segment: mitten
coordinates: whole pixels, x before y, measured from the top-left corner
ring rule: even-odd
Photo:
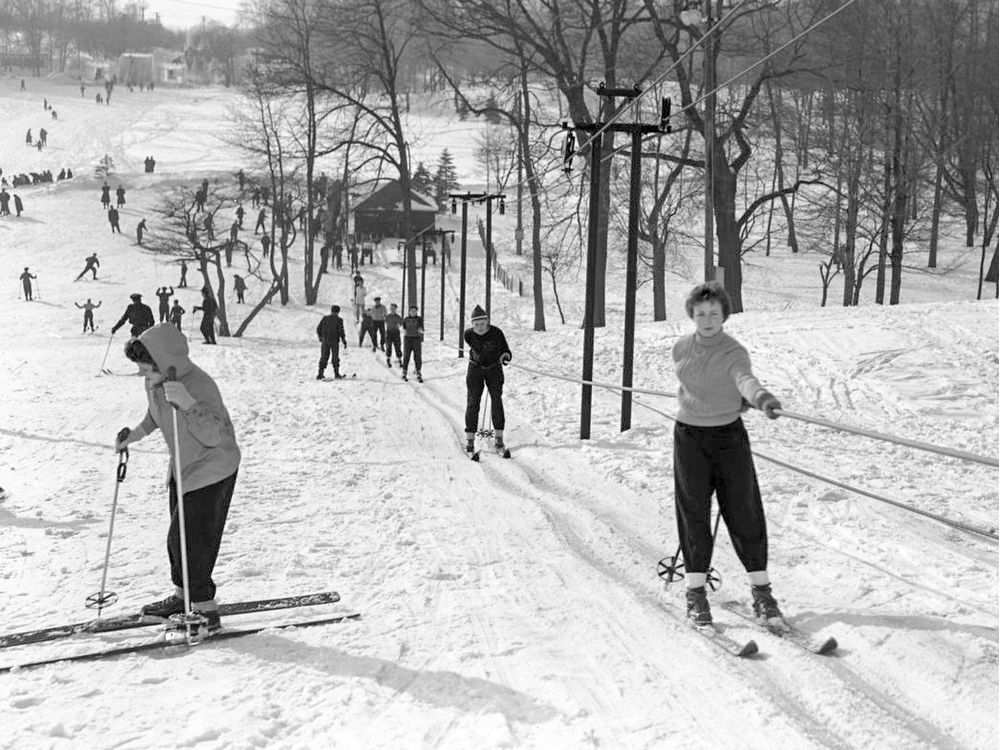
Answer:
[[[761,390],[756,394],[755,401],[755,406],[766,414],[769,419],[777,419],[779,415],[774,411],[782,408],[781,404],[775,396],[766,390]]]

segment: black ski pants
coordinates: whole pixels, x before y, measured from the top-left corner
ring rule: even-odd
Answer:
[[[89,326],[89,328],[93,333],[94,329],[94,321],[93,312],[90,310],[85,310],[84,312],[83,329],[85,333]]]
[[[385,353],[387,359],[391,358],[392,351],[395,350],[395,353],[398,360],[402,358],[400,338],[400,332],[398,328],[392,330],[388,330],[385,335]]]
[[[375,334],[378,333],[378,343],[380,347],[384,348],[386,336],[385,321],[383,320],[373,320],[372,327],[373,325],[373,338],[375,338]]]
[[[712,427],[698,427],[679,422],[675,424],[673,453],[677,526],[686,572],[703,573],[709,570],[713,550],[712,527],[712,494],[716,495],[720,512],[730,535],[734,550],[747,571],[762,571],[767,569],[768,545],[765,515],[747,433],[740,418],[730,424]]]
[[[184,493],[184,508],[190,594],[191,602],[203,602],[214,598],[216,589],[212,574],[218,554],[232,496],[235,488],[237,472],[227,478],[208,486]],[[180,549],[179,515],[177,509],[177,494],[175,481],[172,477],[169,484],[169,497],[170,523],[167,539],[167,546],[173,585],[183,587],[182,561]]]
[[[318,374],[323,375],[327,366],[328,361],[334,369],[335,374],[339,374],[340,358],[339,341],[331,342],[321,341],[321,353],[319,363]]]
[[[158,309],[159,313],[159,322],[161,323],[166,321],[169,319],[170,311],[169,304],[161,302]]]
[[[403,362],[402,366],[404,373],[407,371],[412,356],[414,362],[415,370],[418,374],[421,372],[422,362],[422,340],[416,336],[410,336],[403,339]]]
[[[488,390],[490,396],[492,425],[495,430],[503,430],[505,426],[505,416],[502,398],[504,376],[500,363],[490,367],[483,368],[473,365],[469,366],[466,377],[467,393],[467,404],[465,418],[465,428],[467,433],[475,433],[478,429],[478,419],[481,399],[484,388]]]

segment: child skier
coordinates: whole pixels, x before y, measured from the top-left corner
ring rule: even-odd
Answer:
[[[715,493],[735,550],[749,575],[755,615],[768,620],[782,616],[773,596],[767,570],[767,535],[765,517],[748,437],[740,415],[744,408],[744,400],[775,420],[782,404],[754,377],[747,349],[721,330],[731,311],[731,300],[719,282],[709,282],[695,287],[685,300],[685,309],[695,325],[695,332],[679,339],[673,347],[673,358],[679,383],[673,454],[676,516],[685,569],[687,613],[695,625],[706,626],[713,622],[705,588],[712,552],[711,497]]]
[[[396,304],[390,304],[390,311],[385,317],[386,334],[385,352],[387,366],[391,368],[391,357],[394,348],[398,366],[402,367],[402,358],[400,336],[400,329],[403,319],[398,313]]]
[[[180,461],[187,549],[189,596],[193,610],[204,618],[207,632],[212,633],[221,627],[215,598],[216,586],[212,577],[236,481],[241,457],[231,419],[214,380],[190,360],[186,338],[170,323],[155,325],[125,345],[125,355],[137,364],[144,377],[148,409],[140,423],[132,428],[124,428],[114,447],[119,452],[158,429],[162,431],[171,456],[168,486],[170,521],[167,544],[174,591],[164,599],[144,606],[140,612],[144,615],[165,618],[184,612],[184,580],[181,563],[176,462]],[[175,440],[180,450],[180,457],[174,456]],[[168,374],[175,376],[176,380],[166,380]]]
[[[491,402],[491,418],[494,431],[495,447],[498,451],[505,450],[504,438],[505,414],[502,399],[502,391],[504,380],[502,368],[510,362],[512,354],[502,330],[490,324],[489,317],[480,305],[476,305],[471,316],[472,328],[465,330],[464,340],[469,350],[469,365],[466,377],[467,393],[467,402],[465,418],[466,451],[472,454],[475,450],[474,444],[481,399],[484,388],[488,389]]]
[[[171,308],[170,307],[169,322],[175,325],[178,330],[182,332],[182,320],[186,310],[180,306],[179,301],[175,299]]]
[[[417,381],[422,383],[422,344],[424,331],[422,318],[418,313],[418,307],[412,304],[408,310],[408,316],[402,320],[403,338],[402,380],[407,380],[407,371],[412,353],[415,368]]]

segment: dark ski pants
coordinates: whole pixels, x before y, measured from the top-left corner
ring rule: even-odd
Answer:
[[[191,602],[203,602],[214,598],[216,589],[212,574],[218,554],[232,496],[235,488],[237,472],[225,479],[208,486],[184,493],[184,507],[190,595]],[[169,484],[169,496],[170,524],[167,539],[167,546],[173,585],[183,587],[183,581],[176,485],[172,477]]]
[[[88,310],[84,311],[83,330],[85,333],[89,326],[89,328],[93,333],[94,329],[94,320],[92,311]]]
[[[374,328],[369,325],[361,328],[359,339],[359,347],[365,345],[365,340],[366,336],[370,337],[372,344],[372,350],[374,351],[377,347],[377,343]]]
[[[205,343],[216,344],[214,324],[214,318],[204,316],[200,325],[200,331],[204,338]]]
[[[169,317],[170,313],[170,309],[168,304],[161,303],[159,307],[159,322],[161,323],[167,321]]]
[[[415,336],[411,337],[404,337],[403,346],[403,362],[402,366],[404,373],[408,369],[410,361],[412,355],[416,372],[420,374],[422,365],[422,340],[418,337]]]
[[[388,330],[385,335],[385,353],[387,359],[391,358],[392,351],[395,350],[395,352],[397,359],[401,359],[402,355],[400,341],[400,332],[398,328],[394,330]]]
[[[765,516],[748,437],[741,418],[729,424],[713,427],[697,427],[678,422],[675,426],[673,451],[677,526],[686,572],[706,573],[710,566],[713,548],[711,511],[713,491],[717,497],[719,509],[730,535],[734,550],[747,571],[762,571],[767,569],[768,544]]]
[[[319,363],[318,374],[323,375],[327,366],[328,360],[334,369],[335,374],[339,374],[340,359],[339,358],[339,341],[329,342],[323,341],[321,344],[321,353]]]
[[[491,414],[493,429],[502,431],[505,427],[505,416],[502,399],[502,393],[504,378],[502,367],[498,364],[491,367],[483,368],[473,365],[469,366],[466,378],[467,392],[467,404],[465,418],[465,428],[467,433],[475,433],[478,429],[478,419],[481,399],[484,388],[488,389],[491,402]]]
[[[384,347],[386,335],[385,322],[384,320],[375,320],[372,325],[373,327],[373,340],[376,332],[378,335],[378,343],[380,347]]]

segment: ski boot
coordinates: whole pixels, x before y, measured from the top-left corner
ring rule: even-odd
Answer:
[[[756,617],[767,622],[783,622],[783,616],[772,593],[771,584],[752,586],[753,607],[753,611]]]
[[[416,374],[416,378],[418,383],[422,383],[423,382],[421,373],[418,371]]]
[[[163,599],[143,606],[140,610],[140,615],[162,619],[166,620],[173,615],[182,614],[185,610],[183,598],[175,594],[171,594]]]
[[[199,609],[196,605],[192,605],[193,612],[203,618],[203,622],[192,625],[192,636],[198,636],[203,637],[210,636],[217,632],[221,629],[221,622],[218,608],[210,609]]]
[[[392,368],[391,360],[388,356],[386,359],[386,361],[387,367]]]
[[[695,626],[700,627],[711,626],[713,621],[709,604],[707,598],[705,587],[700,587],[690,588],[686,589],[687,616]]]
[[[315,379],[320,381],[325,379],[325,376],[323,372],[319,372],[316,377],[317,378]]]
[[[403,371],[401,377],[403,381],[408,381],[407,371]]]
[[[467,439],[465,447],[465,451],[470,454],[473,454],[475,451],[475,443],[474,439]]]

